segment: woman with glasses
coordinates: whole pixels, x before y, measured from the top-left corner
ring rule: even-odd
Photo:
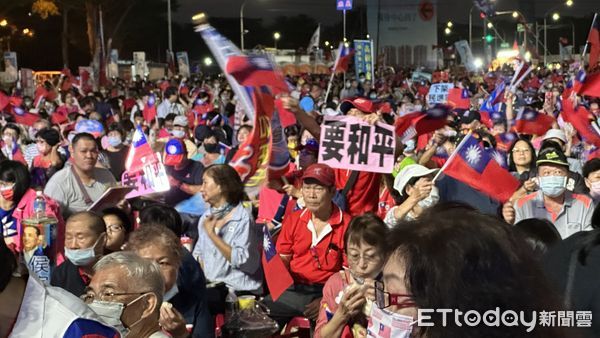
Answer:
[[[380,274],[385,258],[385,239],[388,233],[388,228],[381,219],[373,214],[365,214],[352,219],[344,236],[348,268],[341,271],[331,276],[325,284],[314,337],[366,337],[366,329],[372,303],[375,298],[374,280]]]
[[[102,216],[106,225],[107,239],[105,250],[106,254],[117,251],[121,251],[131,232],[133,230],[131,221],[128,215],[122,209],[114,207],[107,208],[102,211]]]
[[[508,160],[509,170],[514,176],[522,181],[525,181],[535,176],[536,170],[536,155],[534,147],[528,139],[522,136],[521,136],[514,142],[513,142],[508,151]]]
[[[387,237],[388,258],[383,267],[382,281],[376,285],[376,305],[372,309],[369,329],[387,333],[392,337],[464,338],[479,337],[568,337],[560,326],[541,326],[539,320],[541,310],[549,312],[558,310],[557,294],[550,287],[530,247],[512,228],[497,218],[483,214],[463,206],[449,206],[439,205],[417,220],[394,228]],[[499,325],[494,325],[492,315],[498,316]],[[486,325],[485,320],[493,324]]]

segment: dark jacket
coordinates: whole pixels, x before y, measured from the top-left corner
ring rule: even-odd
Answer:
[[[89,280],[86,285],[86,282],[82,278],[77,267],[67,259],[63,263],[58,266],[52,271],[50,284],[53,286],[59,287],[66,290],[76,296],[79,297],[84,293],[85,289],[89,283]]]

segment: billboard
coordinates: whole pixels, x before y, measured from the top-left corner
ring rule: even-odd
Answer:
[[[437,54],[432,46],[437,44],[437,15],[436,0],[409,0],[405,1],[389,0],[381,0],[377,1],[368,1],[367,6],[368,31],[373,40],[375,49],[379,58],[383,60],[384,64],[391,66],[422,66],[434,69],[437,65]]]

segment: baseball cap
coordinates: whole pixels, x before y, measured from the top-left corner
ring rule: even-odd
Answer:
[[[566,135],[564,131],[560,129],[551,129],[546,132],[546,133],[543,138],[543,141],[550,139],[558,139],[564,143],[567,143],[567,140]]]
[[[173,125],[176,126],[187,127],[188,125],[188,120],[186,117],[182,115],[179,115],[175,117],[173,121]]]
[[[481,121],[481,116],[479,112],[474,110],[467,110],[469,111],[465,111],[461,116],[460,114],[460,123],[463,124],[469,124],[474,121],[477,120],[477,121]]]
[[[96,138],[100,137],[104,132],[104,128],[103,125],[98,121],[96,120],[86,119],[85,119],[78,121],[75,127],[75,133],[88,133],[92,135]]]
[[[350,109],[355,108],[359,110],[364,113],[370,114],[376,112],[376,106],[373,101],[367,99],[365,98],[360,97],[352,99],[347,99],[341,102],[339,109],[343,114],[347,114]]]
[[[399,172],[395,178],[393,187],[402,195],[404,194],[404,189],[407,183],[414,177],[423,177],[429,175],[438,171],[438,169],[429,169],[421,165],[417,164],[411,164],[406,166]]]
[[[310,178],[315,179],[323,185],[329,187],[334,185],[335,181],[335,174],[332,168],[325,164],[319,163],[315,163],[308,167],[305,171],[302,177],[303,181]]]
[[[187,150],[184,143],[179,140],[180,139],[175,138],[171,138],[165,145],[165,159],[164,164],[170,166],[174,166],[181,163],[181,162],[187,155]]]
[[[564,166],[568,167],[569,166],[567,158],[561,150],[551,147],[544,149],[540,151],[537,158],[536,165],[539,166],[542,164],[552,164]]]

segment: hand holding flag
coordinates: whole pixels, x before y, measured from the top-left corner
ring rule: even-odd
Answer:
[[[267,284],[273,301],[277,300],[285,290],[294,284],[293,279],[276,250],[275,243],[273,242],[267,226],[263,225],[263,247],[262,264]]]

